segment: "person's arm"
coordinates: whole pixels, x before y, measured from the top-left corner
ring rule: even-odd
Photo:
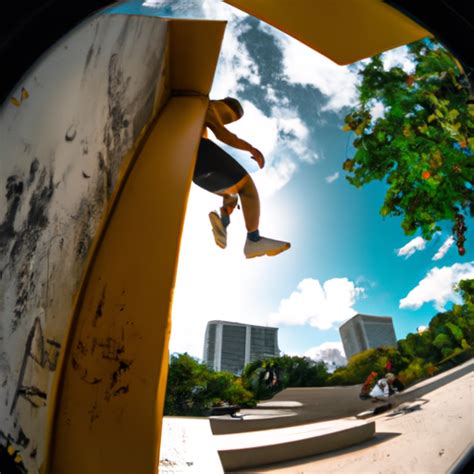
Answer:
[[[216,138],[230,146],[242,150],[247,151],[251,154],[253,159],[257,162],[260,168],[263,168],[265,161],[263,154],[249,143],[239,137],[226,129],[224,125],[220,123],[215,114],[212,114],[212,122],[210,119],[206,125],[212,130],[216,137]]]

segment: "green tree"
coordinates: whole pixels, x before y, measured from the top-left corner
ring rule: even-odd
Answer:
[[[380,55],[374,56],[360,72],[361,82],[358,88],[359,98],[358,108],[346,116],[343,130],[354,132],[357,136],[353,142],[356,151],[355,155],[344,162],[343,167],[348,173],[347,180],[356,187],[360,187],[374,180],[386,181],[388,185],[383,205],[380,210],[381,216],[403,216],[401,225],[406,235],[413,235],[418,229],[428,241],[439,228],[441,220],[451,222],[459,253],[464,256],[465,250],[466,216],[474,216],[474,106],[466,104],[469,94],[468,80],[455,59],[434,40],[421,40],[408,46],[410,56],[417,67],[411,75],[399,67],[385,69]],[[383,117],[373,117],[371,111],[375,104],[383,104]]]
[[[244,386],[253,392],[256,398],[260,400],[271,398],[276,393],[288,387],[312,387],[325,385],[328,375],[326,364],[321,361],[314,361],[307,357],[292,356],[284,355],[284,356],[255,361],[245,366],[242,375]]]
[[[426,362],[423,358],[415,357],[409,364],[406,368],[398,373],[398,377],[402,382],[406,386],[420,380],[428,377],[434,374],[436,370],[432,362]]]
[[[224,404],[237,404],[243,406],[255,406],[253,394],[244,388],[239,378],[228,372],[215,372],[186,353],[182,354],[173,354],[170,359],[167,388],[164,411],[165,415],[190,416],[207,416],[213,406]]]
[[[389,359],[393,366],[392,371],[397,372],[407,367],[410,360],[402,355],[396,348],[382,347],[384,348],[368,349],[351,357],[346,366],[338,369],[329,377],[328,384],[333,385],[353,385],[363,383],[369,374],[373,371],[377,372],[381,378],[387,371],[385,367]]]
[[[433,350],[432,338],[432,334],[429,330],[420,334],[409,333],[405,338],[398,341],[398,348],[402,355],[411,360],[418,358],[427,361],[432,361],[436,360],[436,355]]]
[[[398,341],[397,348],[387,348],[369,349],[353,356],[345,367],[338,368],[328,379],[328,385],[352,385],[362,383],[373,370],[381,376],[386,372],[385,365],[388,359],[392,362],[393,370],[405,385],[410,384],[421,379],[432,375],[439,370],[444,370],[462,362],[473,356],[474,338],[474,279],[460,281],[457,286],[457,290],[461,295],[463,300],[462,304],[454,304],[452,309],[436,315],[431,319],[427,330],[420,334],[409,333],[405,338]]]
[[[466,338],[466,342],[470,347],[474,347],[474,279],[467,280],[461,280],[456,288],[460,293],[464,302],[462,306],[455,306],[453,311],[457,308],[461,318],[460,324],[463,329],[463,333]]]

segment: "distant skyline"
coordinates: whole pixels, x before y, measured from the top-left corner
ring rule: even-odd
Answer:
[[[207,214],[221,205],[218,198],[192,185],[184,228],[172,317],[171,352],[187,352],[198,358],[202,357],[206,323],[210,320],[223,320],[279,327],[279,346],[284,353],[332,360],[338,359],[337,349],[344,354],[337,327],[357,313],[393,317],[397,340],[429,322],[432,316],[461,300],[452,288],[461,278],[474,278],[473,219],[469,219],[465,257],[458,256],[448,225],[429,242],[417,234],[408,238],[402,231],[399,218],[382,218],[379,213],[386,187],[385,183],[374,183],[357,190],[346,181],[341,163],[354,152],[351,143],[355,136],[341,130],[344,117],[357,102],[358,73],[363,61],[343,68],[281,32],[217,0],[133,1],[116,7],[115,11],[182,18],[224,19],[228,22],[210,98],[237,97],[242,103],[246,114],[241,120],[230,125],[230,129],[262,151],[266,157],[266,167],[262,170],[243,152],[229,150],[252,175],[260,192],[262,212],[261,235],[291,241],[292,249],[276,257],[246,260],[243,255],[245,232],[241,210],[232,215],[228,248],[224,251],[214,245]],[[384,53],[383,60],[386,67],[397,64],[408,71],[414,67],[404,46]],[[376,105],[372,113],[382,115],[384,109]]]

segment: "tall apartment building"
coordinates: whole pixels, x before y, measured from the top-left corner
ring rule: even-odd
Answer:
[[[250,362],[260,359],[279,356],[278,339],[278,328],[258,326],[224,321],[210,321],[207,325],[205,336],[203,360],[208,366],[214,370],[219,371],[223,370],[232,372],[237,374],[241,372],[245,365]]]
[[[364,350],[371,348],[396,346],[397,342],[393,322],[391,317],[375,316],[358,314],[339,326],[339,331],[347,359]]]

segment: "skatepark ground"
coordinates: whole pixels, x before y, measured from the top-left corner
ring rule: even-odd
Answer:
[[[474,434],[473,415],[473,360],[417,384],[398,395],[393,409],[377,416],[372,416],[367,420],[376,422],[375,436],[354,446],[308,457],[230,472],[290,474],[333,473],[426,473],[434,474],[452,472],[452,468],[459,465],[459,461],[467,458],[466,454],[473,441]],[[161,449],[160,473],[190,472],[212,474],[223,470],[213,449],[216,437],[210,432],[208,420],[204,418],[165,417]],[[281,392],[270,402],[284,406],[291,399],[299,399],[312,415],[313,420],[347,417],[375,406],[369,402],[358,400],[358,386],[350,387],[329,387],[317,389],[288,389]]]
[[[421,398],[415,398],[412,402],[404,404],[393,410],[372,418],[376,423],[376,434],[372,439],[352,447],[312,457],[239,472],[254,473],[292,474],[329,473],[382,473],[386,474],[417,473],[448,473],[472,443],[474,434],[473,415],[473,377],[471,372],[426,394]]]

